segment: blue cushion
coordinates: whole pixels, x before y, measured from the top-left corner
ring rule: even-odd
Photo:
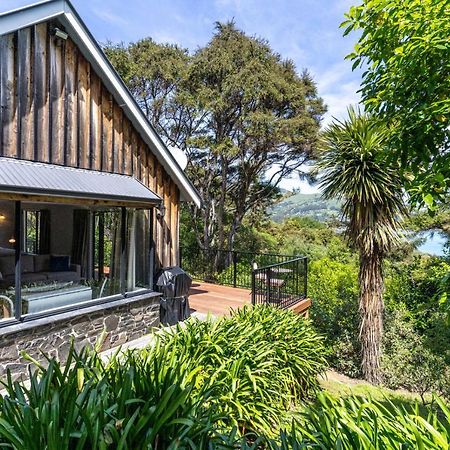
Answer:
[[[70,256],[54,256],[52,255],[50,259],[50,271],[53,272],[63,272],[70,271]]]

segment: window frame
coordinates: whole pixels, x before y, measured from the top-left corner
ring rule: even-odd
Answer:
[[[120,273],[121,293],[95,299],[82,303],[55,308],[36,313],[26,314],[22,314],[22,296],[21,292],[22,288],[21,283],[22,254],[24,250],[25,236],[24,222],[25,216],[21,200],[15,200],[15,209],[15,284],[14,289],[15,295],[14,302],[14,317],[0,320],[0,328],[5,328],[16,325],[19,323],[28,322],[73,311],[77,311],[94,306],[104,304],[123,299],[131,298],[151,293],[156,293],[153,289],[153,285],[148,288],[143,288],[136,291],[126,292],[126,227],[127,207],[121,206],[121,243],[120,266]],[[150,244],[149,253],[150,263],[149,270],[152,278],[151,283],[154,276],[155,262],[154,221],[154,207],[147,208],[134,208],[148,210],[150,215],[149,232],[149,238]],[[92,240],[91,244],[92,248],[94,244]]]

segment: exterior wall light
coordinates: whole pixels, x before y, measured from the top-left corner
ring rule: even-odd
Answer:
[[[54,27],[52,31],[52,35],[59,38],[63,40],[67,40],[68,36],[68,33],[67,33],[61,29],[57,27]]]

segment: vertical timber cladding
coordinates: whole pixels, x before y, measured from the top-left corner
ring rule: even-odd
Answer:
[[[15,56],[15,36],[11,34],[0,37],[0,69],[1,73],[0,92],[1,103],[0,107],[1,115],[1,146],[0,151],[2,155],[10,157],[17,157],[18,121],[18,100],[16,95],[17,87]]]
[[[133,175],[164,199],[165,217],[158,217],[155,213],[154,230],[157,265],[162,266],[178,264],[178,219],[180,194],[177,186],[165,171],[98,76],[70,38],[65,41],[50,35],[51,23],[41,23],[0,37],[0,156],[4,156],[90,169]]]

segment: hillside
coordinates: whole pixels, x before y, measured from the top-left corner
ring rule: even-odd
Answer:
[[[279,222],[283,221],[286,217],[304,216],[308,216],[320,221],[325,221],[334,218],[339,217],[340,211],[340,206],[338,201],[332,200],[326,200],[322,199],[320,194],[307,194],[297,193],[286,197],[272,207],[268,210],[269,214],[274,221]]]

